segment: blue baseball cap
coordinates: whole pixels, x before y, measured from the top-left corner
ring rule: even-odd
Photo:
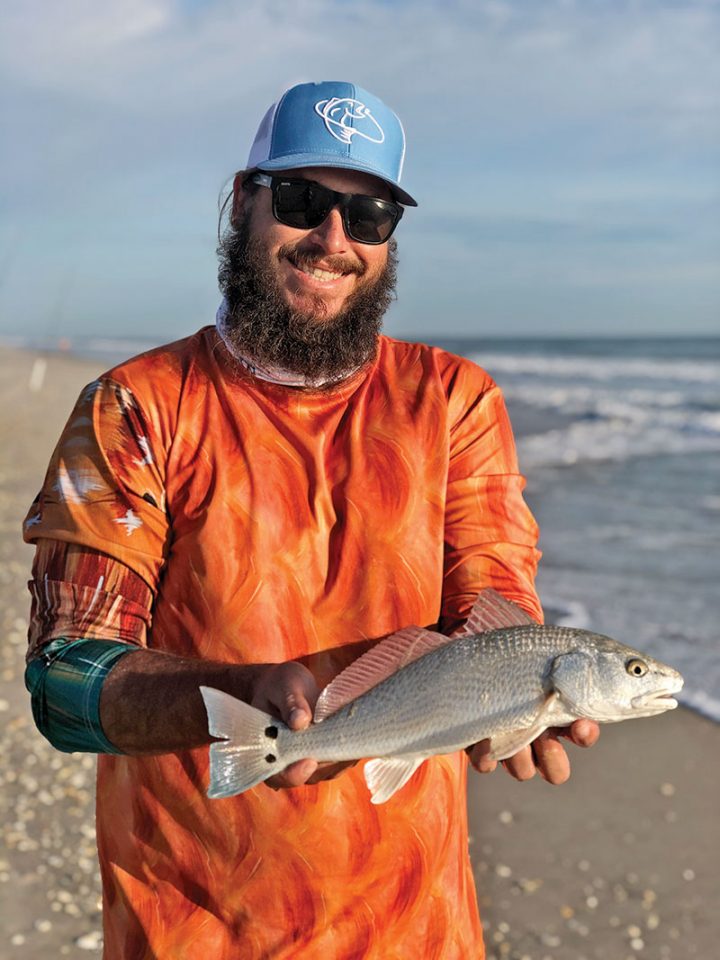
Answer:
[[[388,184],[396,200],[404,205],[417,206],[416,202],[400,185],[405,149],[404,129],[397,115],[378,98],[360,87],[347,82],[325,81],[297,85],[287,90],[279,100],[271,106],[263,118],[250,151],[247,168],[270,172],[314,166],[352,169],[376,176]]]

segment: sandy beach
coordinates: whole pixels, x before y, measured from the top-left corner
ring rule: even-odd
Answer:
[[[471,846],[489,958],[516,960],[623,960],[627,958],[712,960],[719,954],[718,863],[720,832],[717,811],[720,734],[717,725],[683,709],[660,717],[605,727],[599,744],[589,752],[572,749],[573,775],[569,783],[555,788],[537,779],[520,785],[502,772],[472,777],[469,798]],[[0,960],[79,958],[101,953],[100,891],[94,844],[94,758],[56,753],[35,731],[23,682],[31,550],[21,542],[21,521],[42,480],[52,448],[81,388],[104,368],[102,363],[5,349],[0,358],[0,532],[0,586],[3,638],[0,668],[0,812]]]

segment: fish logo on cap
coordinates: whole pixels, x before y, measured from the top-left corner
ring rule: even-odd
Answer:
[[[354,135],[381,145],[385,139],[384,131],[367,106],[363,103],[355,99],[334,97],[329,99],[320,101],[315,104],[315,111],[324,121],[327,131],[335,138],[344,144],[350,144]],[[363,126],[358,126],[359,121]]]

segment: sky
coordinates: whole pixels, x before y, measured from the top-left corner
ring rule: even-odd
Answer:
[[[720,0],[357,0],[23,0],[0,0],[0,336],[26,335],[39,338],[140,337],[163,341],[188,334],[213,320],[217,302],[216,240],[218,197],[232,172],[243,167],[261,115],[289,85],[308,80],[347,79],[369,89],[396,110],[405,125],[408,144],[402,183],[419,201],[398,227],[401,278],[385,329],[401,337],[566,336],[720,334]]]

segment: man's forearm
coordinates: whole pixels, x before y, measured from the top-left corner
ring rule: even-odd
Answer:
[[[145,649],[139,649],[119,660],[104,680],[100,701],[100,720],[105,736],[122,753],[133,755],[168,753],[207,744],[213,739],[208,732],[207,716],[199,689],[200,684],[215,687],[247,702],[251,701],[257,677],[268,665],[237,665],[196,660]]]

